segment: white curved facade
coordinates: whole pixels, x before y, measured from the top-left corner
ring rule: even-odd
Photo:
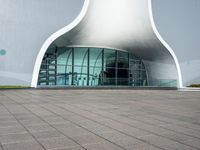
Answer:
[[[198,18],[200,2],[197,0],[186,1],[176,0],[163,1],[155,0],[70,0],[60,0],[58,3],[53,0],[43,1],[38,0],[32,1],[21,0],[17,1],[9,0],[0,0],[0,63],[0,85],[21,85],[37,87],[38,83],[38,78],[42,61],[48,49],[51,45],[56,45],[59,47],[91,47],[106,48],[125,51],[129,53],[137,56],[143,61],[147,73],[149,86],[160,86],[156,83],[163,80],[176,81],[175,86],[180,88],[194,84],[200,83],[200,72],[199,67],[200,57],[198,49],[198,44],[200,41],[198,26],[200,25],[200,21]]]
[[[52,43],[57,45],[61,47],[64,46],[76,46],[99,47],[108,47],[112,48],[125,50],[135,54],[141,58],[146,66],[149,82],[152,80],[161,80],[165,79],[172,80],[178,80],[177,87],[182,88],[182,80],[179,63],[173,51],[162,38],[157,31],[153,20],[151,4],[151,0],[148,1],[144,0],[108,0],[110,1],[102,0],[94,0],[92,1],[86,0],[83,9],[78,17],[69,25],[55,33],[44,43],[37,58],[34,70],[32,84],[33,88],[37,86],[38,75],[42,59],[47,49]],[[153,84],[149,86],[158,86]]]

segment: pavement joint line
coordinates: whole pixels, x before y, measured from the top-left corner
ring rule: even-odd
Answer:
[[[149,103],[145,103],[141,101],[133,101],[136,103],[142,104],[154,107],[156,105],[153,105]],[[162,104],[158,105],[161,107],[161,106],[165,106],[166,108],[166,106]],[[162,107],[162,111],[164,109],[166,109],[167,111],[170,111],[165,108]],[[173,114],[171,113],[171,115],[178,115],[180,115],[175,113]],[[161,111],[157,110],[158,113],[163,113]],[[145,111],[140,111],[143,112]],[[112,102],[111,104],[113,104]],[[187,123],[186,121],[185,123]]]
[[[16,117],[13,113],[11,113],[7,107],[5,107],[5,105],[1,103],[3,105],[7,110],[10,114],[12,114],[12,115],[21,126],[22,124],[22,126],[33,138],[34,139],[35,139],[38,144],[41,145],[44,150],[46,150],[46,148],[36,139],[38,138],[34,138],[36,137],[30,132],[29,131]],[[25,108],[26,109],[23,105],[17,102],[11,98],[6,95],[5,96],[7,97],[11,100],[15,102],[16,103],[15,106],[16,104]],[[27,109],[28,111],[32,113],[32,112]],[[36,115],[35,114],[35,116],[36,116]],[[20,143],[20,142],[19,141],[19,143]]]
[[[177,133],[185,135],[191,137],[195,138],[199,140],[200,140],[200,138],[196,136],[189,134],[184,133],[176,130],[170,129],[166,127],[162,126],[157,126],[157,127],[171,131]],[[155,124],[151,124],[140,120],[127,117],[128,118],[132,120],[134,120],[142,122],[150,125],[154,125]],[[195,131],[194,129],[188,128],[187,127],[183,127],[183,128],[190,129]],[[197,131],[199,131],[199,130],[195,130]]]
[[[161,122],[165,123],[169,123],[174,125],[178,125],[176,124],[174,124],[171,122],[169,122],[161,120],[158,119],[153,117],[149,117],[149,118],[154,119]],[[187,127],[180,125],[178,126],[180,126],[184,128],[193,130],[200,131],[199,129],[196,129]],[[182,121],[179,120],[179,122],[187,123],[188,125],[188,122]],[[172,119],[166,116],[161,116],[163,117],[167,117],[165,118]],[[127,117],[128,118],[132,119],[133,118]],[[144,121],[142,122],[147,123],[149,122],[144,122]],[[145,112],[143,111],[142,111],[140,112]],[[137,121],[142,121],[140,120],[139,120]],[[140,103],[142,103],[141,101]],[[88,104],[87,106],[89,106]],[[161,113],[160,111],[159,113]],[[166,129],[168,129],[167,127]],[[196,138],[198,138],[197,136]],[[145,104],[145,103],[144,102],[144,104]],[[84,105],[85,105],[85,104],[84,103]],[[91,107],[91,106],[90,105],[90,107]],[[97,107],[97,109],[98,109],[98,108]],[[136,119],[135,118],[135,120],[136,120]]]
[[[138,103],[147,105],[146,103],[142,102],[134,101]],[[52,98],[50,95],[49,98]],[[149,106],[151,104],[149,103],[148,103]],[[187,123],[189,122],[184,122]],[[154,106],[153,104],[152,106]],[[174,115],[176,115],[175,113]],[[111,104],[112,104],[112,103],[111,102]],[[163,104],[163,106],[164,106],[164,105]],[[159,113],[160,113],[160,112],[159,111]]]
[[[26,131],[24,132],[18,132],[14,133],[16,132],[11,133],[3,134],[5,133],[1,134],[0,133],[0,137],[2,135],[8,135],[21,134],[29,133]]]
[[[0,148],[3,150],[4,150],[2,143],[0,141]]]
[[[148,130],[145,130],[148,132],[155,135],[160,136],[167,139],[171,140],[184,145],[187,146],[192,147],[196,149],[197,149],[197,148],[190,145],[188,145],[184,143],[180,142],[170,138],[157,134]],[[119,121],[108,117],[105,118],[108,118],[114,120],[114,121],[122,123],[127,125],[131,127],[138,128],[136,129],[144,130],[144,129],[133,126]],[[96,113],[94,114],[99,115],[103,117],[106,117],[104,116]],[[74,113],[76,114],[83,117],[85,116],[79,115],[78,113]],[[62,108],[64,107],[61,107],[57,105],[55,106]],[[75,107],[77,106],[73,106],[71,105],[69,106]],[[69,110],[65,108],[63,109],[66,109],[68,112]],[[86,111],[90,112],[91,111],[85,110]],[[94,120],[89,119],[89,120],[94,121]],[[87,116],[86,118],[88,119]],[[75,112],[71,112],[73,113]],[[92,113],[94,113],[93,111]],[[147,144],[149,144],[148,142]],[[159,146],[158,148],[160,148]]]
[[[171,122],[165,122],[168,123],[175,125],[179,125],[180,127],[182,127],[186,129],[190,129],[195,131],[199,131],[200,133],[200,129],[190,128],[191,127],[186,127],[180,124],[180,125],[179,124],[175,124]],[[164,122],[164,121],[153,117],[149,117],[149,118],[154,119],[158,121]],[[188,124],[188,122],[183,122],[186,123]],[[170,119],[169,117],[168,119]],[[131,119],[131,118],[130,117],[130,119]]]
[[[148,122],[142,121],[138,119],[134,119],[127,116],[127,118],[131,120],[135,120],[139,122],[153,126],[158,126],[156,127],[164,129],[177,133],[182,134],[187,136],[192,137],[196,139],[200,140],[200,138],[192,135],[190,134],[188,134],[174,130],[161,126],[159,126],[152,124]],[[130,124],[123,122],[119,120],[114,119],[110,117],[108,117],[104,115],[102,115],[93,111],[85,109],[79,107],[79,109],[81,109],[89,112],[92,113],[99,115],[106,118],[111,119],[115,121],[120,122],[120,123],[128,125],[136,128],[137,127]],[[78,107],[73,105],[68,104],[69,105],[73,107]],[[117,118],[118,116],[114,114]],[[102,110],[97,110],[100,111]],[[83,105],[85,105],[84,103]],[[86,106],[88,106],[87,104]],[[89,107],[91,107],[90,105]],[[107,113],[109,113],[108,111]],[[142,129],[141,127],[140,129]],[[188,129],[187,127],[186,129]],[[143,130],[145,130],[144,128]]]
[[[24,128],[32,137],[44,150],[46,150],[46,148],[36,139],[32,133],[30,133],[28,129],[15,117],[11,111],[10,113],[10,110],[3,104],[2,104],[7,110],[9,113],[13,115],[13,116],[18,122],[23,128],[24,126]]]
[[[86,150],[88,150],[83,147],[77,142],[73,139],[65,135],[65,134],[58,130],[53,126],[46,121],[44,119],[37,115],[35,113],[28,109],[23,105],[17,104],[23,107],[27,110],[32,113],[36,116],[40,118],[41,120],[45,122],[53,128],[58,132],[60,133],[74,142],[78,145],[85,149]],[[47,149],[37,140],[38,139],[34,137],[34,135],[27,130],[29,129],[26,130],[35,138],[33,139],[37,139],[36,140],[45,150]]]
[[[69,149],[73,148],[77,148],[79,146],[72,146],[68,147],[64,146],[65,147],[59,147],[47,149],[48,150],[54,150],[63,149],[64,150],[64,148],[71,150]],[[86,148],[86,150],[87,150],[87,149]]]
[[[26,141],[21,142],[23,141],[10,142],[4,143],[3,145],[15,144],[22,143],[26,143],[34,141],[32,140],[24,140]]]
[[[183,145],[191,147],[195,149],[200,150],[200,148],[195,147],[184,143],[170,138],[163,136],[158,134],[145,129],[140,128],[135,126],[130,125],[126,123],[123,123],[117,120],[104,116],[103,116],[99,114],[95,113],[95,114],[99,115],[103,117],[105,117],[114,121],[119,122],[123,124],[125,124],[131,127],[142,130],[146,130],[145,131],[158,136],[168,139],[172,141],[174,141],[180,144],[184,144]],[[76,114],[83,117],[88,119],[88,117],[83,116],[77,113],[74,114]],[[59,106],[57,107],[64,108],[65,109],[65,107]],[[95,121],[91,119],[90,119],[88,120]],[[65,110],[68,110],[69,111],[68,109]],[[95,112],[91,112],[93,113]],[[105,125],[104,123],[103,125]],[[112,129],[114,129],[113,127]],[[147,144],[149,144],[148,142]],[[153,146],[155,146],[154,144]]]
[[[131,127],[133,127],[141,130],[145,130],[147,132],[151,132],[151,134],[152,134],[166,138],[170,140],[175,141],[181,144],[191,147],[198,149],[200,148],[194,147],[192,146],[181,142],[176,140],[175,139],[166,137],[161,134],[161,135],[151,131],[141,128],[140,128],[136,126],[131,125],[127,123],[123,122],[119,120],[114,119],[110,117],[108,117],[104,115],[102,115],[93,111],[89,111],[86,109],[79,108],[86,111],[87,111],[91,113],[93,113],[97,115],[99,115],[106,118],[110,119],[114,121],[119,122],[123,124],[125,124]],[[191,137],[198,139],[200,138],[196,137],[195,137],[191,135],[180,132],[177,132],[173,130],[167,129],[169,128],[163,128],[173,132],[185,135]],[[76,106],[68,104],[69,105],[73,107],[77,107]],[[134,119],[137,121],[139,120]],[[147,124],[146,121],[145,123]]]
[[[84,149],[87,150],[87,149],[77,142],[77,141],[70,137],[65,135],[65,134],[60,131],[53,126],[47,122],[42,118],[27,108],[23,105],[20,105],[23,107],[38,117],[52,127],[62,134],[66,137],[70,139],[80,146]],[[122,149],[127,150],[125,149],[119,145],[119,146],[112,142],[107,140],[107,139],[104,138],[88,130],[86,130],[96,135],[101,138],[102,138],[111,143],[121,148]],[[76,124],[72,122],[74,124],[80,127],[82,126]],[[53,112],[52,112],[52,113],[56,114]],[[21,104],[17,104],[19,105]],[[45,109],[44,107],[43,109]]]
[[[59,114],[55,113],[56,112],[51,111],[48,109],[42,106],[39,106],[46,110],[51,112],[59,116],[64,119],[64,120],[69,121],[79,127],[84,128],[82,129],[86,130],[91,133],[109,142],[120,148],[124,150],[127,150],[125,148],[107,139],[95,133],[80,125],[76,123],[75,122],[68,119],[67,119]]]
[[[73,95],[77,93],[75,92],[71,93],[72,92],[61,90],[63,91],[58,91],[48,92],[48,90],[42,92],[38,90],[39,94],[37,94],[37,91],[33,91],[33,93],[31,90],[23,91],[16,91],[12,90],[14,91],[7,91],[1,92],[2,94],[2,96],[4,96],[4,92],[6,92],[6,96],[7,95],[11,94],[9,98],[12,100],[7,102],[3,100],[2,103],[6,105],[10,109],[13,114],[16,114],[17,109],[13,111],[12,108],[13,107],[17,104],[21,105],[25,104],[30,104],[30,109],[34,112],[40,116],[40,113],[35,112],[37,111],[37,106],[42,105],[51,110],[52,107],[49,105],[49,107],[44,104],[49,104],[50,104],[55,107],[62,106],[62,104],[66,104],[66,108],[69,108],[70,109],[65,111],[69,111],[70,110],[73,112],[78,113],[75,115],[71,115],[75,117],[75,118],[77,117],[79,118],[77,115],[79,115],[80,116],[80,114],[86,116],[87,113],[89,118],[93,119],[91,120],[96,120],[98,123],[99,125],[99,121],[98,118],[94,118],[96,117],[92,115],[92,117],[90,114],[80,110],[79,112],[77,109],[73,110],[75,109],[73,108],[80,108],[86,111],[93,112],[95,111],[95,107],[94,109],[89,108],[92,107],[92,106],[89,105],[91,107],[87,107],[83,106],[90,103],[97,107],[97,108],[98,111],[95,113],[97,113],[99,117],[99,113],[100,114],[104,117],[105,121],[105,122],[103,121],[100,123],[104,123],[108,125],[108,126],[113,125],[108,123],[107,123],[106,119],[107,116],[110,120],[110,118],[112,118],[112,114],[110,117],[109,113],[108,116],[106,114],[110,111],[107,110],[111,109],[110,112],[112,112],[116,116],[113,116],[114,120],[120,123],[119,120],[121,116],[122,117],[122,120],[120,120],[123,125],[125,123],[130,124],[132,119],[138,121],[138,124],[140,125],[140,122],[145,124],[148,125],[154,125],[154,123],[150,121],[153,121],[153,119],[157,120],[161,121],[161,126],[160,126],[157,127],[162,128],[170,131],[171,128],[172,130],[172,132],[167,132],[173,134],[173,131],[175,136],[180,136],[186,133],[185,135],[189,137],[182,137],[184,138],[183,141],[187,141],[187,138],[189,142],[190,140],[189,139],[195,138],[194,140],[194,142],[198,142],[198,140],[196,141],[195,139],[198,139],[198,136],[197,137],[195,136],[200,134],[199,133],[194,131],[200,131],[197,129],[199,129],[197,124],[194,124],[194,126],[192,126],[192,119],[198,119],[192,116],[193,115],[197,114],[197,112],[195,112],[195,108],[197,111],[198,105],[195,105],[198,101],[197,100],[199,97],[197,93],[195,93],[192,95],[188,92],[181,92],[181,96],[179,92],[179,94],[174,94],[174,96],[169,96],[170,100],[165,102],[164,104],[162,101],[162,97],[166,99],[169,97],[166,95],[176,93],[178,92],[164,92],[164,95],[161,96],[161,95],[162,94],[152,92],[152,93],[156,95],[151,95],[156,98],[156,101],[150,97],[150,99],[146,98],[143,98],[145,99],[141,101],[148,106],[154,104],[154,107],[156,102],[157,105],[157,99],[158,101],[158,109],[156,106],[155,108],[155,112],[154,111],[154,110],[150,110],[149,112],[148,108],[146,112],[144,109],[140,110],[139,109],[133,110],[129,111],[131,112],[124,113],[126,114],[130,114],[128,113],[135,115],[139,114],[141,116],[135,118],[131,116],[123,116],[118,115],[118,112],[119,113],[125,109],[126,110],[129,103],[131,103],[131,102],[128,97],[127,101],[126,99],[124,105],[122,105],[123,109],[121,110],[116,110],[118,111],[112,110],[112,106],[115,106],[117,107],[121,105],[120,101],[121,95],[118,99],[115,95],[117,101],[112,101],[116,99],[114,99],[109,96],[109,94],[113,94],[117,92],[111,92],[102,97],[103,100],[101,102],[101,99],[99,98],[94,99],[94,102],[89,96],[87,101],[87,94],[92,94],[92,96],[94,92],[90,92],[83,94],[83,102],[87,102],[85,103],[83,103],[77,99],[80,98],[81,98],[80,93],[79,91],[77,94],[79,95],[75,96],[75,99],[71,99],[74,98],[74,96]],[[157,111],[159,110],[161,111],[162,114],[160,115],[151,116],[150,120],[145,121],[141,121],[140,118],[148,116],[147,114],[148,112],[153,113],[157,113],[155,114],[159,113]],[[177,105],[180,101],[180,106],[177,109],[177,111],[175,111],[175,115],[178,115],[174,117],[169,115],[171,115],[172,114],[168,114],[167,111],[173,110],[176,108],[176,103]],[[190,109],[194,107],[191,107],[190,104],[188,108],[186,104],[190,102],[190,101],[194,103],[191,104],[193,104],[195,107],[194,111],[193,111]],[[162,126],[162,122],[165,122],[163,121],[168,121],[170,126]],[[145,95],[141,93],[143,92],[130,92],[128,90],[128,93],[133,93],[137,94],[137,93],[141,96],[143,96]],[[191,100],[186,100],[184,96],[186,95],[186,98],[188,94],[191,95]],[[163,105],[160,107],[164,107],[167,106],[167,109],[163,111],[159,108],[160,106],[161,103]],[[182,138],[180,139],[177,138],[173,136],[172,139],[172,141],[176,142],[174,141],[177,139],[178,139],[179,142]],[[100,108],[104,106],[106,106],[107,103],[108,105],[108,107],[106,107],[108,109],[106,109],[100,110],[102,109]],[[194,146],[199,145],[198,143],[188,142]],[[176,127],[179,127],[180,125],[180,130],[177,131],[179,132],[174,131]],[[140,102],[139,104],[135,104],[136,106],[138,105],[139,107],[139,108],[144,105],[142,103],[140,106]],[[29,92],[32,93],[36,94],[36,96],[30,95],[29,96]],[[162,117],[164,115],[166,119],[163,120],[164,119],[160,118],[161,120],[159,120],[159,117]],[[100,103],[104,104],[99,106],[102,106],[100,107],[98,107],[97,106],[99,102]],[[33,107],[36,109],[31,109],[31,105],[35,105],[36,107]],[[153,133],[155,136],[156,129],[155,131],[150,129]],[[78,123],[77,121],[72,118],[74,117],[68,119],[70,119]],[[116,129],[123,131],[121,128],[116,127]],[[193,132],[195,137],[193,137],[189,134],[192,134]],[[171,135],[170,137],[169,136],[165,137],[165,135],[164,134],[164,138],[166,138],[169,137],[171,139]],[[151,93],[152,91],[147,91],[147,94]],[[191,114],[190,112],[187,116],[187,111],[191,111]],[[63,115],[58,112],[61,116],[65,117],[63,113]],[[108,102],[104,100],[108,99],[109,97],[109,100]],[[2,107],[3,109],[3,105],[0,105],[0,109]],[[84,104],[82,107],[82,105],[78,105],[79,103],[82,104]],[[135,136],[134,132],[133,134],[130,134],[134,136]],[[165,144],[165,140],[166,142],[168,141],[163,139]],[[163,132],[161,131],[163,134],[165,131],[164,129]],[[101,94],[100,92],[100,94],[96,94],[97,96]],[[133,99],[133,102],[135,102],[135,99]],[[87,129],[90,126],[86,126]],[[125,131],[125,133],[126,133],[128,134],[129,133]],[[184,148],[184,145],[181,144],[180,146],[182,145]],[[183,103],[181,103],[182,99],[183,101]],[[67,107],[67,103],[69,106],[69,107]],[[57,111],[55,110],[56,111],[52,110],[57,113]],[[191,145],[187,145],[190,147],[191,147]],[[26,110],[23,111],[26,113]],[[65,98],[67,98],[66,100],[65,102]],[[174,106],[171,104],[175,104]],[[42,111],[43,111],[42,107],[41,110]],[[168,120],[167,118],[169,118],[169,122]],[[191,124],[191,128],[189,125]],[[136,127],[140,127],[140,126],[136,125],[138,126]],[[160,137],[160,133],[158,133],[159,135]],[[175,99],[176,97],[177,99],[177,100]],[[136,103],[138,101],[137,99]],[[172,101],[176,100],[175,101],[175,102]],[[69,114],[67,112],[65,113]],[[47,115],[49,114],[50,115],[48,112]],[[41,117],[45,118],[42,116],[41,116]],[[81,119],[83,118],[80,117],[80,118]],[[159,121],[158,123],[158,125],[159,125]],[[82,125],[81,122],[80,125]],[[123,91],[122,94],[124,93]],[[46,98],[47,100],[44,99]],[[72,106],[71,108],[70,105]],[[183,111],[185,111],[186,109],[186,112]],[[117,117],[118,116],[119,116],[119,118]],[[88,121],[90,122],[89,119]],[[96,133],[95,130],[94,132]],[[156,142],[155,143],[157,146]],[[108,97],[106,97],[107,95]],[[5,100],[7,100],[6,98]],[[23,105],[25,106],[27,105]],[[111,106],[109,106],[110,104]],[[29,108],[28,106],[27,108]],[[106,117],[104,116],[106,115]],[[114,123],[113,121],[112,123]],[[46,93],[48,94],[45,94]],[[54,95],[55,94],[57,95]],[[56,101],[57,100],[59,101]],[[13,103],[14,102],[16,103]],[[169,110],[168,109],[169,107]],[[40,109],[39,110],[40,112]],[[59,112],[59,109],[58,110]],[[44,111],[45,113],[45,110]],[[183,115],[182,113],[183,112]],[[156,118],[158,119],[155,119]],[[50,123],[51,125],[51,122]],[[143,126],[142,127],[143,129]],[[178,134],[179,133],[181,134]],[[192,138],[189,138],[190,137]],[[162,145],[161,146],[162,148]]]
[[[156,145],[149,143],[146,141],[133,136],[120,131],[111,127],[106,125],[93,120],[86,118],[88,117],[82,117],[92,121],[104,126],[105,126],[119,132],[123,134],[138,140],[145,143],[160,149],[164,150],[166,150],[162,148],[157,146],[158,145]],[[79,116],[82,116],[71,111],[67,110],[63,108],[61,108],[67,111],[71,112]],[[69,120],[64,117],[60,116],[62,115],[56,114],[58,115],[64,119],[68,120],[69,121],[74,122],[70,120]],[[80,125],[76,123],[74,123],[81,127],[87,130],[89,130],[87,128],[83,127]],[[114,142],[110,141],[109,142],[113,143]],[[47,109],[43,107],[44,109],[49,110]],[[96,134],[96,135],[100,136],[97,134]],[[106,138],[102,137],[103,138],[105,139]],[[105,140],[107,140],[108,141],[108,139]]]
[[[137,119],[134,118],[134,119],[127,116],[125,116],[126,119],[126,117],[132,120],[136,120],[137,121],[145,123],[143,124],[156,125],[148,122],[147,122]],[[165,123],[169,123],[174,125],[178,125],[176,124],[174,124],[170,122],[166,122],[162,120],[161,120],[151,117],[148,118],[154,119],[161,122]],[[179,125],[182,127],[186,129],[190,129],[195,131],[199,131],[200,133],[200,130],[198,129],[191,128]],[[171,130],[173,129],[166,128],[162,126],[158,126],[158,127],[169,130],[174,131],[176,132],[176,130]],[[93,107],[92,106],[84,104],[81,104],[89,107]],[[179,132],[176,133],[180,133],[183,134],[185,133]],[[193,137],[199,139],[200,139],[199,137]],[[96,107],[99,111],[103,111],[101,110],[100,110]],[[70,105],[73,106],[75,105]],[[183,122],[186,123],[188,122]],[[108,111],[107,113],[109,113]],[[190,136],[189,134],[188,136]]]

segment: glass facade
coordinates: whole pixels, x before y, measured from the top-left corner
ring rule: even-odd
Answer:
[[[146,86],[148,85],[146,72],[145,67],[141,59],[130,53],[113,49],[99,48],[75,47],[50,47],[47,51],[43,59],[40,70],[38,82],[38,86]]]

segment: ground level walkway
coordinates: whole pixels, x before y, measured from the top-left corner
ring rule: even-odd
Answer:
[[[176,150],[200,150],[200,92],[191,91],[137,90],[71,90],[67,89],[53,90],[0,90],[0,150],[87,150]]]

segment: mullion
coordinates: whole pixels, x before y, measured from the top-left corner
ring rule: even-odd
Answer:
[[[90,49],[88,47],[87,54],[88,52],[87,56],[88,54],[87,60],[88,58],[87,63],[87,86],[89,86],[89,81],[90,77],[89,73],[90,75]]]
[[[119,51],[115,50],[115,84],[117,87],[118,83],[118,52]]]

